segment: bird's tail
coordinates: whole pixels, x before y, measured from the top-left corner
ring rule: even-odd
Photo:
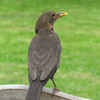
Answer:
[[[40,97],[43,86],[43,83],[41,81],[37,82],[38,81],[35,81],[31,82],[28,90],[27,95],[25,100],[40,100]]]

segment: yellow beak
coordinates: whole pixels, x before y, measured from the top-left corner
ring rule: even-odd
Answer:
[[[62,12],[58,14],[58,18],[62,17],[63,16],[68,15],[68,13],[64,12]]]

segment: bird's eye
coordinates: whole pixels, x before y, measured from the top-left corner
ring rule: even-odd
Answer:
[[[51,15],[54,17],[54,14]]]

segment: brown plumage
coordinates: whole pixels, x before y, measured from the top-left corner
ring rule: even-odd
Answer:
[[[58,18],[63,16],[67,14],[65,12],[61,13],[58,13],[54,11],[48,11],[46,12],[45,12],[38,18],[35,29],[36,34],[34,38],[32,40],[30,44],[29,50],[28,53],[28,64],[29,76],[29,80],[30,84],[28,92],[25,100],[39,100],[41,92],[43,87],[48,81],[51,78],[53,82],[53,76],[57,69],[59,65],[60,61],[61,46],[59,38],[55,31],[53,29],[53,25],[54,23]],[[55,89],[56,87],[56,86],[54,83]]]

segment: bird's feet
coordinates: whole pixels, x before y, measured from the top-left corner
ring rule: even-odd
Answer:
[[[52,99],[53,97],[56,92],[60,92],[60,90],[59,90],[55,87],[54,89],[53,87],[52,93],[53,91],[52,95]]]

